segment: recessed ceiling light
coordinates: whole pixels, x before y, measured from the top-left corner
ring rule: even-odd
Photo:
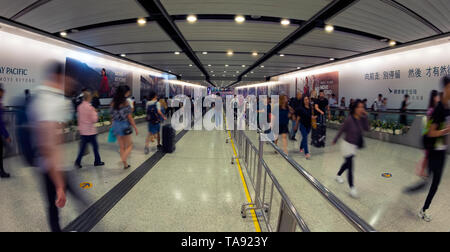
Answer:
[[[264,68],[266,66],[262,65],[261,68]]]
[[[290,25],[290,20],[286,19],[282,19],[284,20],[281,20],[281,24],[285,26]]]
[[[208,67],[211,67],[213,65],[209,64]]]
[[[253,70],[251,73],[252,74],[254,74]]]
[[[139,18],[137,21],[138,24],[141,25],[145,25],[147,22],[146,18]]]
[[[389,45],[392,46],[396,46],[397,44],[397,42],[393,40],[391,40],[390,42],[389,40]]]
[[[242,65],[243,68],[247,67],[245,66],[247,65]]]
[[[197,20],[197,16],[193,15],[189,15],[187,18],[187,21],[190,23],[195,23]]]
[[[225,65],[225,67],[229,67],[229,65]]]
[[[230,50],[230,51],[227,52],[227,55],[231,56],[235,53],[234,52]]]
[[[180,55],[180,52],[174,52],[175,55]]]
[[[298,70],[302,68],[301,67],[297,67]]]
[[[334,58],[330,58],[330,61],[334,61],[336,59]]]
[[[257,52],[253,52],[252,55],[254,56],[258,56],[258,53]]]
[[[282,57],[286,56],[283,54],[278,55],[281,57]]]
[[[190,64],[189,63],[189,67],[192,67],[194,65]]]
[[[246,20],[244,16],[240,15],[235,17],[235,21],[238,23],[242,23],[246,21],[244,20]]]
[[[204,52],[201,54],[206,55],[208,54],[208,52]]]
[[[60,34],[62,37],[66,37],[67,36],[67,32],[63,31],[64,32],[60,32]]]
[[[123,57],[126,57],[126,54],[122,54],[119,56]]]
[[[239,71],[236,71],[236,73],[239,73]]]
[[[214,73],[214,71],[211,71],[211,73]]]
[[[330,25],[326,25],[325,27],[325,31],[329,33],[330,33],[334,31],[334,26]]]
[[[224,71],[224,73],[227,73],[227,71]]]

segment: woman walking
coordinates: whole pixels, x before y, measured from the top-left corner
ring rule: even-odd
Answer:
[[[91,105],[92,99],[92,93],[86,90],[83,94],[83,98],[84,100],[81,105],[79,105],[77,109],[78,123],[78,128],[80,132],[81,139],[81,143],[79,153],[77,158],[75,162],[75,167],[82,169],[81,161],[86,149],[88,143],[92,144],[95,158],[94,166],[104,166],[105,164],[101,159],[98,148],[97,135],[97,129],[94,124],[98,122],[98,115],[95,108]]]
[[[278,141],[280,137],[282,138],[283,146],[283,150],[288,156],[288,144],[289,124],[289,111],[288,98],[286,95],[282,95],[280,98],[279,113],[279,135],[277,139],[275,140],[275,144],[278,145]]]
[[[341,177],[344,172],[348,170],[348,181],[350,188],[350,195],[354,198],[358,198],[358,192],[354,186],[353,169],[353,160],[356,154],[357,149],[360,149],[364,147],[363,131],[369,131],[369,123],[366,110],[364,108],[364,103],[360,100],[356,100],[350,107],[350,114],[347,118],[333,142],[333,145],[335,145],[344,132],[345,134],[344,142],[342,141],[341,149],[345,161],[340,170],[336,179],[337,182],[341,184],[344,183],[344,179]]]
[[[300,130],[302,135],[302,139],[300,147],[300,152],[305,154],[306,159],[309,160],[311,157],[309,150],[308,143],[308,138],[312,128],[312,119],[315,118],[312,114],[312,108],[310,99],[307,95],[303,99],[303,103],[299,110],[299,112]]]
[[[131,136],[133,132],[132,130],[133,128],[138,136],[138,130],[136,126],[135,122],[132,116],[132,110],[131,106],[127,100],[130,95],[130,88],[127,86],[120,86],[117,90],[114,97],[111,107],[112,121],[113,119],[112,129],[113,133],[117,138],[120,148],[120,154],[121,160],[125,169],[129,169],[131,167],[127,161],[130,154],[133,148],[133,145]]]

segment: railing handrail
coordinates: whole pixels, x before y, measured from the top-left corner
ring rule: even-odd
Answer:
[[[401,111],[397,109],[379,110],[375,111],[371,109],[368,109],[367,112],[373,114],[387,114],[406,115],[426,115],[426,112],[428,111],[420,110],[409,110],[406,112],[399,112]],[[344,109],[340,108],[334,108],[330,107],[330,110],[335,111],[341,111],[348,112],[351,111],[347,108]]]
[[[286,204],[289,210],[295,219],[300,228],[305,232],[310,232],[310,230],[303,218],[302,218],[292,202],[285,191],[280,184],[268,166],[264,159],[261,159],[262,166],[266,171],[267,174],[278,191],[279,192],[282,199]],[[258,150],[251,140],[245,133],[246,132],[242,132],[242,135],[247,139],[250,146],[253,150],[258,151]]]
[[[376,230],[364,220],[361,218],[352,210],[346,205],[334,194],[314,177],[302,167],[294,160],[283,152],[277,145],[271,141],[269,141],[273,148],[287,161],[304,177],[335,207],[359,230],[365,232],[376,232]]]

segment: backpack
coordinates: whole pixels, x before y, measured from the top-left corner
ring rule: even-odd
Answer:
[[[19,106],[17,107],[15,112],[16,120],[16,134],[18,147],[22,157],[27,165],[35,167],[37,166],[38,149],[34,143],[34,132],[31,121],[28,114],[29,110],[29,104],[31,104],[31,99],[27,100],[21,101]]]
[[[157,103],[150,105],[147,108],[147,115],[146,120],[152,124],[156,124],[160,123],[160,117],[158,113],[157,107]]]

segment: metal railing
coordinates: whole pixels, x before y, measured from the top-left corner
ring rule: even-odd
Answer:
[[[260,140],[258,148],[254,145],[248,136],[242,131],[233,130],[232,132],[236,147],[237,156],[235,157],[245,169],[255,193],[251,203],[244,204],[241,209],[241,214],[243,218],[247,218],[247,212],[254,211],[258,215],[262,217],[269,232],[294,232],[299,228],[304,232],[310,232],[310,230],[290,199],[266,163],[263,158],[263,150],[264,142]],[[281,196],[279,211],[274,213],[273,206],[275,192]],[[271,223],[273,216],[278,213],[278,219],[275,228]]]

